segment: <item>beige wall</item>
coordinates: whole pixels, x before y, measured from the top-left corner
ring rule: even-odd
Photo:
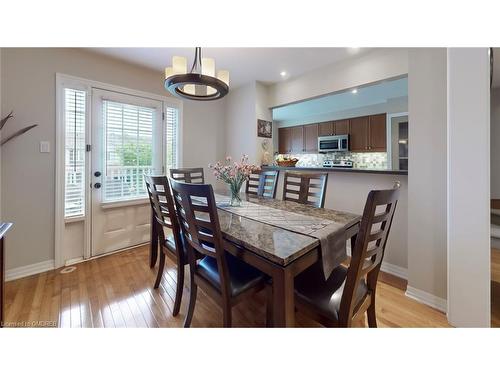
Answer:
[[[441,298],[446,299],[447,275],[446,253],[447,243],[447,87],[446,48],[435,49],[412,49],[409,53],[409,136],[410,141],[409,156],[408,197],[408,286]]]
[[[54,259],[55,130],[55,76],[57,72],[161,95],[166,95],[163,85],[162,73],[140,67],[79,49],[12,49],[4,48],[1,55],[2,105],[1,109],[2,115],[13,109],[17,117],[9,124],[11,129],[18,129],[26,124],[39,123],[38,127],[2,148],[2,174],[1,199],[3,207],[1,219],[15,222],[15,226],[9,236],[6,264],[9,269]],[[224,155],[224,100],[215,104],[184,101],[183,155],[185,166],[206,165]],[[39,143],[42,139],[50,142],[51,153],[39,154]]]

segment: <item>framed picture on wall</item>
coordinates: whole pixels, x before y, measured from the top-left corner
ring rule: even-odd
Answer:
[[[258,118],[257,123],[258,137],[271,138],[272,138],[272,123],[273,122],[259,119]]]

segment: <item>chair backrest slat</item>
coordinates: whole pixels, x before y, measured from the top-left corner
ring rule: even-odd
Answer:
[[[222,236],[215,199],[212,186],[207,184],[198,184],[186,183],[170,179],[170,184],[176,207],[181,217],[179,221],[187,246],[188,257],[192,270],[196,270],[196,252],[212,257],[216,259],[223,289],[222,293],[228,295],[229,291],[229,278]]]
[[[283,200],[288,201],[293,201],[298,203],[305,204],[320,208],[324,207],[326,189],[328,177],[328,173],[304,173],[287,171],[285,174],[283,189]]]
[[[153,176],[145,175],[144,178],[148,193],[153,214],[154,221],[150,224],[156,226],[161,245],[165,243],[165,239],[164,228],[169,228],[173,234],[176,247],[176,250],[181,248],[180,227],[176,213],[173,199],[167,177],[165,176]]]
[[[356,312],[357,305],[355,306],[357,288],[362,279],[366,278],[368,293],[373,293],[375,290],[379,272],[383,258],[388,237],[393,219],[399,196],[399,183],[398,181],[393,189],[385,190],[378,190],[370,191],[367,198],[359,230],[352,253],[351,261],[348,269],[346,283],[342,297],[339,315],[339,319],[344,323],[348,322]]]
[[[245,191],[247,195],[254,195],[267,198],[275,198],[276,194],[276,190],[279,173],[279,171],[275,170],[261,171],[255,171],[252,173],[247,181]]]
[[[175,169],[170,169],[170,177],[175,180],[188,183],[203,184],[205,183],[204,176],[204,172],[203,168],[179,168]]]

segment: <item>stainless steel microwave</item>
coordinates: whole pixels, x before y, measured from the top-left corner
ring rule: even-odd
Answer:
[[[349,151],[349,135],[336,135],[334,136],[323,136],[318,138],[318,151],[326,153],[326,152],[330,152]]]

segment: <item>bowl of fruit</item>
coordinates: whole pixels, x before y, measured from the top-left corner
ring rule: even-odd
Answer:
[[[276,158],[276,163],[281,167],[295,167],[295,166],[299,160],[300,159],[295,158],[291,158],[285,155],[279,155],[277,159]]]

